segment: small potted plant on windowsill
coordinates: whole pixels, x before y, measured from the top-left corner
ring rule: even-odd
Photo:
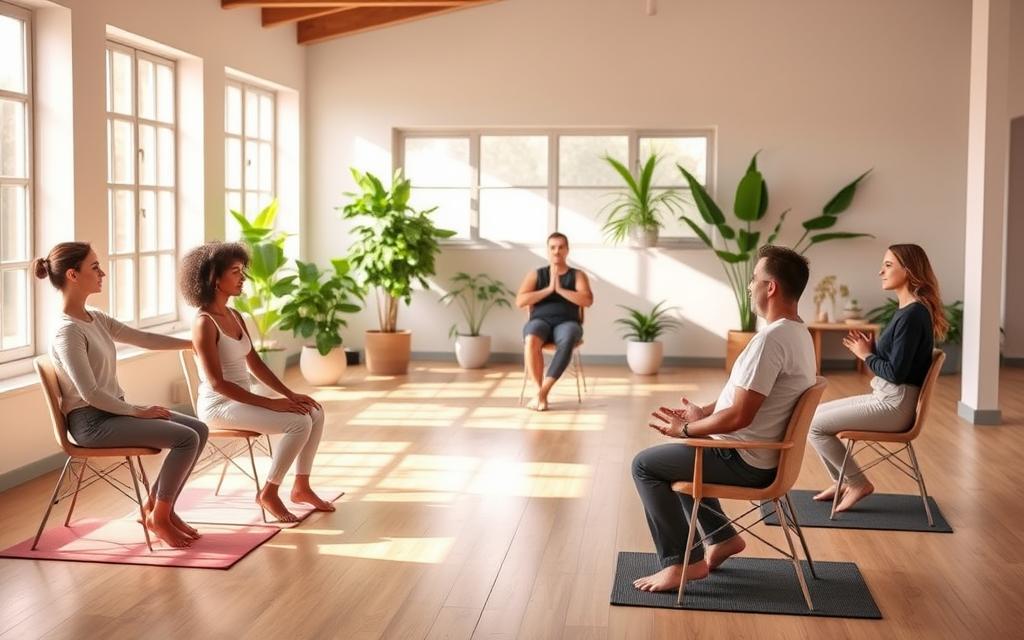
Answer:
[[[650,312],[646,314],[636,309],[622,305],[617,305],[629,312],[627,316],[614,321],[623,326],[623,337],[627,339],[627,362],[631,371],[639,375],[651,375],[657,373],[663,360],[663,343],[657,340],[665,332],[677,329],[680,325],[679,321],[665,315],[676,307],[661,308],[665,300],[655,305]]]
[[[640,169],[638,175],[634,176],[625,165],[609,156],[603,158],[620,176],[625,183],[625,188],[615,196],[601,212],[606,220],[602,230],[608,239],[617,244],[628,238],[632,246],[638,248],[646,248],[656,245],[658,241],[659,231],[664,225],[663,216],[664,212],[681,213],[683,200],[674,189],[655,190],[652,183],[654,171],[660,159],[658,155],[652,153]]]
[[[331,261],[333,271],[321,272],[315,264],[296,261],[298,269],[298,284],[290,299],[281,309],[281,329],[293,331],[293,335],[308,338],[314,337],[315,345],[304,345],[300,357],[300,370],[306,381],[315,386],[333,385],[339,381],[347,367],[346,355],[342,349],[341,328],[348,326],[341,314],[358,312],[361,308],[352,301],[362,299],[362,289],[348,274],[350,267],[346,260],[336,259]]]
[[[488,313],[495,307],[510,308],[514,292],[503,283],[483,273],[472,276],[462,271],[451,278],[452,289],[441,298],[441,302],[449,305],[457,301],[468,329],[467,333],[459,332],[457,323],[451,326],[448,337],[455,337],[455,350],[457,361],[463,369],[476,369],[485,365],[490,355],[491,336],[479,334]]]

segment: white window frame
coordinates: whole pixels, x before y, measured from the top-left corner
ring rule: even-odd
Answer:
[[[115,260],[129,258],[133,261],[133,317],[130,321],[122,320],[128,325],[140,328],[165,326],[172,331],[178,318],[178,307],[176,294],[172,312],[146,318],[141,318],[141,258],[155,256],[158,268],[160,256],[170,255],[174,261],[176,271],[179,246],[178,217],[178,153],[178,133],[179,113],[177,99],[179,89],[176,60],[110,39],[106,43],[106,50],[124,53],[132,56],[132,116],[106,110],[109,137],[110,123],[115,120],[131,123],[135,153],[132,185],[111,182],[108,174],[107,190],[132,190],[134,194],[133,249],[129,252],[115,252],[116,222],[112,216],[113,210],[108,208],[109,274],[111,285],[110,311],[113,316],[116,312],[116,301],[114,295],[117,286],[114,265]],[[169,123],[143,118],[139,115],[139,97],[138,64],[140,58],[171,67],[174,92],[173,122]],[[150,185],[141,186],[140,181],[140,156],[142,151],[139,133],[140,125],[148,125],[158,129],[170,129],[174,146],[173,160],[174,166],[174,178],[172,186]],[[140,250],[140,217],[143,213],[140,193],[144,190],[160,193],[171,193],[174,206],[173,226],[174,231],[173,246],[169,249],[159,249],[159,239],[157,248],[147,251]],[[105,81],[106,91],[113,96],[113,75],[108,73]],[[108,139],[108,154],[112,154],[113,150]],[[112,157],[108,157],[109,167],[113,162]]]
[[[558,230],[559,189],[594,189],[586,186],[560,186],[559,181],[559,141],[561,136],[623,136],[628,138],[628,166],[637,170],[641,161],[639,157],[639,139],[647,138],[704,137],[707,147],[705,188],[714,198],[715,192],[715,132],[714,128],[660,129],[587,128],[507,128],[465,129],[417,127],[392,129],[393,155],[396,167],[405,169],[405,140],[412,138],[464,138],[469,140],[470,148],[469,160],[473,182],[470,188],[470,238],[456,238],[441,240],[442,244],[469,248],[492,249],[497,244],[479,236],[480,211],[479,207],[480,181],[480,136],[548,136],[548,142],[548,234]],[[684,249],[706,247],[699,238],[677,237],[661,237],[657,246]],[[540,237],[535,243],[507,243],[522,246],[544,246],[545,237]],[[577,243],[578,246],[609,246],[604,243]],[[689,193],[688,187],[671,187],[680,192]],[[617,187],[607,187],[611,191]]]
[[[25,94],[0,90],[0,97],[21,102],[25,105],[26,119],[25,123],[26,141],[26,178],[0,178],[0,184],[23,186],[26,191],[26,205],[27,251],[24,261],[11,262],[0,265],[0,301],[2,301],[2,275],[4,271],[24,269],[27,273],[26,291],[27,295],[25,316],[28,344],[4,350],[0,348],[0,363],[7,363],[34,356],[36,347],[34,276],[31,265],[35,244],[34,188],[34,105],[33,101],[34,79],[34,54],[32,12],[0,1],[0,14],[23,22],[25,38],[25,67],[26,90]]]
[[[237,140],[240,146],[241,164],[239,168],[240,185],[238,189],[228,188],[225,179],[225,224],[230,228],[237,224],[232,217],[227,204],[230,194],[236,193],[241,206],[240,209],[247,217],[259,212],[248,210],[246,204],[246,194],[250,192],[255,193],[258,201],[263,196],[276,197],[277,177],[277,125],[278,105],[277,92],[252,83],[229,76],[225,84],[225,116],[224,125],[225,147],[225,168],[227,161],[227,146],[229,140]],[[270,191],[259,190],[258,177],[255,189],[249,189],[246,180],[246,167],[247,163],[246,142],[261,143],[269,143],[271,151],[270,163],[272,168],[271,172]],[[247,128],[247,96],[251,93],[269,97],[272,108],[272,125],[270,139],[260,137],[259,122],[257,122],[255,135],[251,135]],[[228,92],[231,87],[241,91],[240,133],[230,133],[227,126]]]

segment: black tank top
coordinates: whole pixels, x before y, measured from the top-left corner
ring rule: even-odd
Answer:
[[[558,293],[553,293],[533,305],[530,315],[530,319],[543,319],[554,325],[566,321],[579,321],[579,306],[572,303]],[[576,272],[575,268],[569,268],[567,272],[558,277],[562,288],[576,291]],[[537,269],[537,283],[535,291],[548,287],[550,283],[550,265]]]

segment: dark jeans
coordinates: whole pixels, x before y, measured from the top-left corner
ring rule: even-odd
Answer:
[[[558,380],[570,363],[574,348],[582,337],[583,333],[581,324],[574,320],[561,321],[553,324],[553,321],[542,318],[533,318],[528,321],[524,327],[523,332],[524,339],[529,335],[537,336],[544,343],[553,342],[557,347],[549,365],[546,376]]]
[[[643,504],[648,524],[662,568],[683,563],[689,523],[694,501],[692,497],[672,491],[671,484],[678,481],[692,481],[695,453],[696,449],[682,444],[670,443],[649,448],[637,454],[632,463],[632,473],[637,490]],[[733,449],[707,449],[703,455],[703,482],[708,483],[752,487],[766,487],[774,481],[776,469],[761,470],[744,462]],[[737,532],[724,518],[702,507],[698,512],[698,524],[705,534],[712,534],[707,540],[707,544],[717,544],[734,536]],[[690,556],[691,564],[704,559],[703,545],[696,545]],[[719,512],[723,512],[719,500],[712,498],[703,498],[701,503]]]

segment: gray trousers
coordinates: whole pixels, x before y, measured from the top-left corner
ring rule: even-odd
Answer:
[[[845,430],[857,430],[893,433],[905,431],[911,427],[916,415],[916,406],[920,388],[912,385],[896,385],[878,376],[871,380],[872,393],[849,397],[821,404],[817,409],[810,428],[809,441],[816,450],[833,481],[838,479],[839,471],[846,453],[846,447],[835,434]],[[862,486],[866,481],[863,472],[851,456],[846,465],[846,481],[851,486]]]
[[[683,563],[690,517],[694,502],[692,497],[672,491],[671,484],[677,481],[692,481],[695,449],[686,445],[670,443],[649,448],[637,454],[632,463],[632,475],[644,508],[648,524],[662,568]],[[774,482],[776,469],[758,469],[744,462],[735,451],[727,449],[708,449],[703,455],[703,482],[749,487],[765,487]],[[726,520],[704,508],[698,510],[698,524],[705,534],[711,534],[706,543],[715,545],[734,536],[738,533]],[[690,556],[691,564],[704,559],[703,545],[696,545]],[[701,502],[716,511],[723,512],[719,499],[703,498]]]
[[[146,419],[109,413],[92,407],[83,407],[70,412],[67,417],[69,432],[78,445],[93,448],[148,447],[169,450],[154,485],[153,492],[158,500],[175,501],[207,442],[208,430],[206,424],[192,417],[172,411],[170,419]]]
[[[544,318],[535,318],[528,321],[524,327],[523,332],[524,339],[529,335],[537,336],[544,343],[553,342],[557,347],[549,365],[546,376],[557,380],[561,377],[571,360],[574,348],[582,337],[583,333],[582,327],[578,321],[563,321],[553,324]]]

